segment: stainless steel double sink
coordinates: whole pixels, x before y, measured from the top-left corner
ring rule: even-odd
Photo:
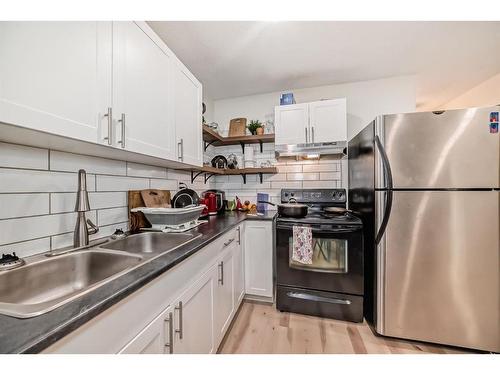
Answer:
[[[33,256],[26,259],[26,264],[18,268],[6,271],[0,271],[0,313],[19,318],[27,318],[44,314],[73,300],[101,286],[166,253],[174,250],[201,236],[202,234],[146,232],[87,248],[64,251],[57,255],[50,253]]]

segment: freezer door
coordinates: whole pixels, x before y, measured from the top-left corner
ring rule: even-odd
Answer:
[[[500,191],[395,191],[392,210],[386,232],[377,248],[377,286],[378,290],[376,331],[384,335],[500,352],[499,279],[499,214]],[[382,211],[379,202],[383,202],[383,192],[377,192],[377,212]]]
[[[447,111],[441,114],[426,112],[383,116],[377,129],[389,161],[395,188],[498,188],[500,184],[500,133],[489,133],[490,113],[500,111],[500,106],[488,108],[475,108]],[[376,187],[383,187],[383,182],[378,179]]]

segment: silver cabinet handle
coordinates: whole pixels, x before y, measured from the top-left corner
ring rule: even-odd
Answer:
[[[125,148],[125,136],[126,126],[125,117],[125,113],[122,113],[121,115],[121,119],[117,121],[121,123],[121,140],[117,142],[121,144],[121,148]]]
[[[314,137],[315,139],[314,134],[314,126],[312,126],[311,129],[312,143],[314,143]]]
[[[178,305],[179,306],[174,309],[179,311],[179,328],[174,331],[177,333],[179,333],[179,339],[182,339],[183,337],[183,319],[182,314],[183,316],[183,309],[182,311],[183,305],[181,300]]]
[[[104,117],[107,117],[108,127],[108,135],[102,139],[107,140],[108,145],[112,145],[112,125],[113,127],[112,107],[108,107],[107,112],[108,113],[104,114]]]
[[[219,277],[218,282],[221,284],[219,285],[224,285],[224,264],[222,260],[219,264],[220,275],[220,279]]]
[[[224,243],[224,247],[226,247],[230,245],[235,239],[233,238],[228,241]]]
[[[237,243],[240,244],[241,244],[241,227],[238,227],[237,229],[238,235],[238,239]]]
[[[183,161],[183,139],[182,137],[178,143],[178,159],[179,161]]]
[[[308,130],[309,129],[305,128],[305,142],[308,143]]]
[[[169,338],[169,342],[165,344],[166,345],[164,346],[169,348],[169,353],[172,354],[173,354],[174,342],[173,331],[174,333],[173,326],[173,316],[172,312],[169,312],[168,317],[169,318],[165,319],[165,322],[168,322]]]

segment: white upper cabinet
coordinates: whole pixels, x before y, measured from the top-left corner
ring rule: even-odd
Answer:
[[[279,145],[308,143],[307,139],[309,135],[308,132],[308,105],[307,104],[300,104],[280,106],[275,108],[275,143]]]
[[[202,85],[182,64],[178,63],[173,65],[174,79],[173,91],[175,132],[176,136],[177,148],[176,153],[178,161],[193,165],[202,166],[203,162],[202,133]]]
[[[113,22],[113,116],[115,120],[113,128],[114,138],[113,142],[117,145],[128,150],[171,160],[175,157],[174,129],[173,120],[171,87],[173,83],[172,70],[172,56],[153,41],[140,26],[133,22]]]
[[[166,160],[201,166],[203,162],[201,102],[202,98],[202,85],[176,57],[164,43],[145,22],[4,22],[0,23],[0,122],[94,143],[110,146],[106,152],[113,152],[112,147]],[[57,139],[51,146],[58,150]],[[116,157],[126,157],[122,152]]]
[[[100,126],[106,124],[105,114],[111,101],[111,66],[112,43],[111,22],[0,22],[0,122],[7,123],[64,136],[98,143]]]
[[[342,99],[327,100],[309,103],[309,121],[311,132],[311,143],[322,143],[334,141],[343,141],[347,140],[346,104],[346,98],[340,98]]]
[[[290,145],[310,143],[322,143],[340,141],[347,141],[346,99],[345,98],[335,99],[299,104],[279,106],[275,107],[275,136],[277,145]]]

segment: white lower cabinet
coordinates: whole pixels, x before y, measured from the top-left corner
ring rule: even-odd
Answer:
[[[214,312],[214,268],[211,268],[209,272],[184,292],[174,304],[173,324],[174,332],[174,341],[173,354],[206,354],[214,352],[214,332],[213,328]]]
[[[172,353],[173,346],[171,344],[173,341],[173,315],[172,308],[169,306],[130,342],[118,353],[123,354],[157,354]]]
[[[235,246],[228,245],[230,246],[220,259],[217,265],[217,286],[215,294],[215,303],[216,309],[214,317],[214,325],[215,337],[217,344],[221,341],[226,331],[230,324],[235,311],[234,290],[234,267],[233,263]]]
[[[245,263],[245,290],[246,294],[262,297],[273,298],[273,223],[270,221],[247,221],[245,224],[245,241],[244,245]]]
[[[234,281],[233,300],[237,307],[245,295],[245,269],[243,245],[242,241],[244,237],[244,225],[242,224],[236,228],[237,236],[237,245],[233,252]]]
[[[229,231],[184,261],[52,345],[43,353],[112,353],[135,354],[207,354],[216,352],[236,313],[245,293],[270,297],[272,292],[272,223],[261,221],[243,223]],[[244,277],[248,271],[250,277]]]

